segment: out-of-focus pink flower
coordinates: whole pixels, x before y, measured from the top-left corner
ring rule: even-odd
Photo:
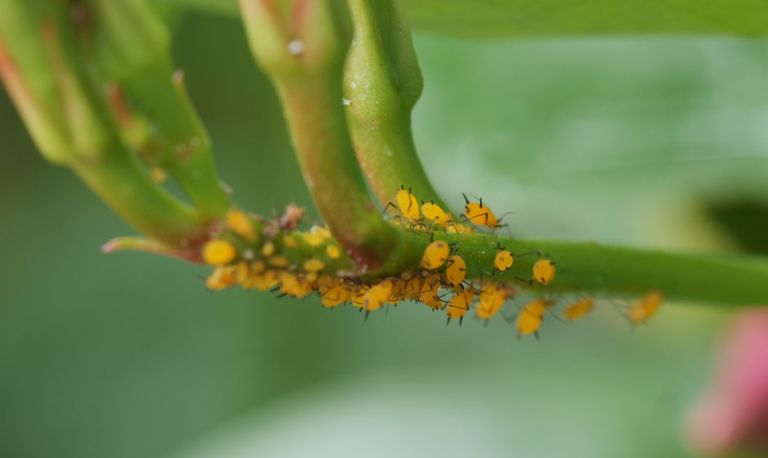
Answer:
[[[691,410],[686,424],[688,441],[695,452],[707,455],[718,455],[739,450],[761,451],[768,456],[768,310],[755,310],[742,313],[735,319],[725,338],[718,360],[714,379],[709,389]]]

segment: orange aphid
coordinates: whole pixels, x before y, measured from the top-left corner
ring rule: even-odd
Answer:
[[[236,249],[229,241],[218,239],[207,241],[203,248],[202,253],[203,259],[208,265],[221,266],[228,264],[234,260],[236,256]]]
[[[633,303],[628,310],[628,317],[631,322],[636,325],[644,322],[651,318],[659,309],[663,301],[663,295],[657,291],[652,291]]]
[[[552,302],[542,299],[535,299],[523,306],[522,310],[519,312],[516,323],[518,334],[521,336],[537,333],[543,321],[543,315],[546,310],[552,306]]]
[[[398,208],[401,214],[410,221],[418,221],[420,217],[418,201],[414,194],[412,193],[410,187],[407,191],[402,186],[401,189],[397,192],[395,200]]]
[[[288,272],[280,272],[278,276],[280,284],[280,290],[282,294],[298,298],[302,298],[311,292],[311,285],[296,275]]]
[[[245,240],[253,242],[258,238],[251,219],[243,212],[238,210],[232,209],[226,213],[225,219],[227,227]]]
[[[235,266],[224,266],[216,268],[206,280],[205,284],[208,289],[213,290],[222,290],[237,284],[237,271]]]
[[[512,266],[514,262],[514,258],[511,253],[507,250],[502,249],[497,252],[494,259],[494,268],[500,272],[504,272]]]
[[[581,298],[567,306],[563,311],[563,318],[569,321],[575,321],[581,319],[593,310],[596,304],[595,300],[591,298]]]
[[[447,242],[440,240],[431,242],[426,248],[421,261],[421,266],[426,269],[433,270],[437,269],[443,266],[448,259],[450,252],[450,246]]]
[[[387,279],[370,287],[365,293],[362,299],[364,308],[370,312],[379,309],[384,304],[388,302],[392,294],[393,288],[393,283],[392,279]]]
[[[534,265],[532,269],[533,279],[537,282],[543,285],[547,285],[551,283],[555,277],[556,272],[556,268],[555,263],[548,259],[539,259]]]
[[[443,225],[443,226],[453,222],[453,216],[449,213],[445,211],[438,205],[431,201],[422,204],[421,209],[422,213],[427,220],[435,224]]]
[[[446,309],[449,323],[451,319],[458,318],[462,322],[464,316],[469,310],[474,297],[474,292],[469,289],[455,295],[449,302]]]
[[[467,273],[466,263],[462,257],[458,255],[451,255],[447,262],[447,266],[444,274],[447,282],[449,283],[455,288],[459,287],[466,277]]]
[[[496,229],[499,225],[499,221],[491,209],[485,205],[480,198],[478,202],[470,201],[465,194],[462,194],[465,200],[465,216],[466,220],[478,225],[486,226],[491,229]]]
[[[488,320],[501,310],[504,303],[511,294],[512,290],[511,288],[491,283],[482,288],[479,297],[479,302],[477,308],[477,317],[484,320]]]
[[[325,263],[319,259],[313,258],[304,262],[303,267],[305,271],[310,272],[319,272],[325,268]]]

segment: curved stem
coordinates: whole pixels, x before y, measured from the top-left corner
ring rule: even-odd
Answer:
[[[371,187],[383,205],[392,200],[397,190],[402,186],[410,188],[420,200],[437,202],[444,210],[448,208],[433,187],[417,155],[411,128],[411,111],[421,94],[423,82],[401,2],[396,0],[347,0],[354,25],[354,41],[347,58],[344,89],[348,120],[356,154]]]
[[[412,235],[398,230],[386,222],[369,196],[352,148],[342,105],[342,78],[343,64],[349,38],[344,28],[345,12],[337,10],[338,3],[328,0],[240,0],[252,51],[257,61],[273,81],[282,102],[290,133],[306,183],[317,207],[335,237],[345,248],[361,272],[391,271],[391,259],[400,256],[418,260],[419,253],[411,249],[416,239]]]

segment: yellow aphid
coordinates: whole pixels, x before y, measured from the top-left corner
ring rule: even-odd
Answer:
[[[388,302],[392,294],[393,288],[393,282],[391,279],[387,279],[379,283],[370,287],[363,296],[363,307],[368,311],[373,311],[379,309],[384,304]]]
[[[564,319],[571,321],[575,321],[582,318],[593,310],[596,304],[595,300],[591,298],[581,298],[570,304],[564,309],[562,314]]]
[[[446,226],[446,233],[463,234],[469,234],[474,232],[474,230],[471,226],[463,224],[456,223],[452,223]]]
[[[403,294],[405,298],[410,299],[417,300],[422,292],[422,279],[419,277],[412,277],[405,280],[405,284],[403,287]]]
[[[263,272],[267,269],[263,261],[259,260],[252,262],[250,268],[250,272],[258,274]]]
[[[281,272],[278,277],[280,284],[280,290],[282,294],[298,298],[302,298],[311,292],[311,286],[301,278],[294,274],[287,272]]]
[[[447,262],[447,267],[445,271],[445,279],[455,288],[461,285],[467,274],[466,263],[462,257],[458,255],[451,255]]]
[[[271,266],[280,268],[284,268],[289,266],[290,262],[288,258],[282,255],[276,255],[269,258],[268,262]]]
[[[298,246],[298,242],[294,236],[288,234],[283,236],[283,243],[284,247],[289,248],[295,248]]]
[[[215,240],[210,240],[204,245],[202,253],[203,260],[209,265],[220,266],[228,264],[234,260],[236,256],[236,250],[232,243],[225,240],[217,239]]]
[[[160,184],[164,183],[167,180],[168,176],[167,172],[161,168],[157,167],[152,167],[150,170],[150,177],[153,182]]]
[[[257,236],[251,220],[244,212],[233,209],[226,212],[226,224],[229,229],[244,239],[252,242],[256,240]]]
[[[332,308],[349,301],[352,297],[353,291],[342,282],[337,280],[336,282],[323,289],[321,292],[321,304],[327,308]]]
[[[422,213],[427,220],[435,224],[446,225],[453,222],[453,216],[449,213],[445,211],[438,205],[431,201],[422,204],[421,209]]]
[[[543,285],[547,285],[551,283],[555,277],[556,272],[556,268],[555,263],[548,259],[539,259],[534,265],[532,271],[534,280],[539,283]]]
[[[449,302],[447,306],[447,311],[448,321],[457,317],[462,322],[464,316],[470,308],[474,295],[473,290],[466,290],[455,295]]]
[[[507,250],[501,250],[496,253],[494,260],[494,266],[498,271],[503,272],[512,267],[514,262],[514,258],[512,254]]]
[[[489,228],[494,229],[499,226],[499,222],[492,210],[485,205],[481,198],[478,202],[470,201],[469,200],[466,195],[463,195],[465,200],[465,219],[475,224],[485,226]]]
[[[314,288],[316,282],[318,278],[318,273],[316,272],[309,272],[304,275],[304,279]]]
[[[276,272],[272,270],[263,270],[260,272],[255,272],[252,270],[249,278],[241,285],[246,289],[256,289],[260,291],[267,291],[269,290],[278,284],[278,278]]]
[[[213,290],[221,290],[233,286],[237,283],[237,275],[236,268],[233,266],[217,267],[206,280],[205,284],[208,289]]]
[[[417,199],[410,189],[406,190],[402,186],[396,195],[396,204],[402,215],[407,219],[411,221],[416,221],[420,219],[418,201]]]
[[[450,252],[450,245],[444,241],[438,240],[430,243],[425,250],[421,262],[421,266],[426,269],[433,270],[442,267],[448,259]]]
[[[434,310],[440,309],[445,305],[439,297],[439,285],[435,284],[434,286],[425,285],[422,290],[417,295],[418,300]]]
[[[236,266],[236,279],[238,284],[243,284],[249,279],[250,271],[249,264],[244,261],[240,261]]]
[[[542,299],[534,299],[523,307],[518,315],[516,323],[518,334],[522,336],[537,333],[540,328],[543,319],[543,315],[546,310],[552,306],[552,302]]]
[[[325,263],[318,259],[313,258],[304,262],[303,267],[305,271],[310,272],[316,272],[320,271],[325,267]]]
[[[333,245],[328,245],[326,248],[326,255],[331,259],[336,259],[340,257],[341,256],[341,252],[339,248],[337,246]]]
[[[261,255],[264,257],[270,257],[275,251],[275,245],[271,242],[267,242],[265,243],[264,243],[261,249]]]
[[[640,324],[648,320],[657,312],[663,301],[663,295],[657,291],[652,291],[633,303],[628,310],[628,319],[634,324]]]
[[[311,246],[318,246],[320,245],[325,241],[321,235],[309,232],[303,232],[302,236],[306,243]]]
[[[511,288],[493,284],[489,284],[482,289],[479,297],[479,301],[477,309],[477,317],[484,320],[488,320],[501,310],[504,303],[510,295],[512,291]]]

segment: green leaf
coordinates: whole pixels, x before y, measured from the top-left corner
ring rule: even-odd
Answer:
[[[497,38],[570,35],[607,35],[674,34],[756,36],[768,34],[768,5],[762,0],[591,0],[587,1],[553,0],[408,0],[403,2],[407,7],[410,21],[415,28],[469,38]],[[237,14],[237,2],[233,0],[154,0],[160,7],[187,6],[225,14]]]
[[[408,0],[408,5],[412,23],[416,27],[459,36],[490,38],[524,36],[569,35],[642,34],[722,34],[730,35],[757,36],[768,33],[768,6],[763,0],[622,0],[593,0],[583,1],[561,0]]]

